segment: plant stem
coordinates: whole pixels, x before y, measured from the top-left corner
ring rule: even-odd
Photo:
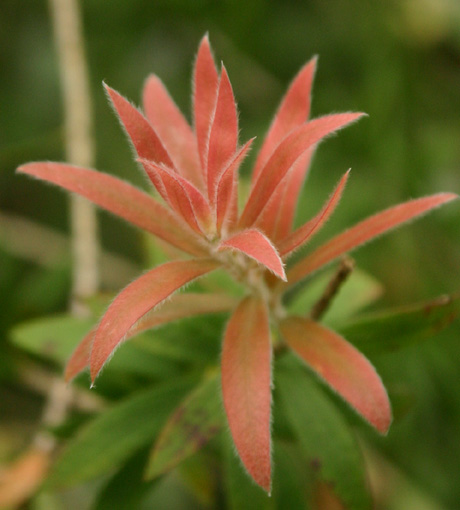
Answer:
[[[50,9],[53,20],[56,47],[58,52],[62,93],[64,106],[66,158],[68,162],[81,166],[92,166],[94,159],[94,147],[92,135],[92,111],[90,98],[88,74],[84,54],[82,30],[77,0],[50,0]],[[96,293],[99,285],[97,223],[96,213],[92,204],[85,199],[78,196],[71,196],[71,204],[73,275],[71,310],[77,316],[84,316],[89,312],[84,304],[84,299]],[[43,428],[57,426],[65,420],[69,406],[72,400],[72,393],[61,377],[53,380],[50,386],[42,417]],[[34,437],[34,442],[41,450],[52,452],[57,443],[52,435],[42,430]]]
[[[64,106],[66,159],[70,163],[81,166],[93,166],[95,153],[92,132],[92,113],[87,66],[85,61],[81,22],[78,6],[78,0],[50,0],[50,9],[52,15],[56,46],[58,53],[62,92]],[[73,279],[71,309],[79,315],[86,313],[82,304],[84,299],[92,295],[97,291],[99,283],[97,225],[96,212],[94,206],[87,200],[74,194],[71,198],[71,218],[73,269]]]

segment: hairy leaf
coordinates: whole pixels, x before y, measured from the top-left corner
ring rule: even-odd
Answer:
[[[306,223],[293,232],[280,243],[279,250],[281,256],[286,256],[310,240],[312,236],[322,228],[334,211],[339,202],[346,184],[349,175],[349,171],[344,174],[344,175],[328,200],[318,214]]]
[[[194,120],[199,154],[201,161],[201,165],[204,170],[207,166],[206,158],[210,125],[217,95],[218,81],[218,74],[216,70],[207,35],[201,41],[195,64],[194,75]]]
[[[223,67],[221,74],[218,91],[216,105],[209,135],[207,163],[207,179],[208,195],[211,200],[215,198],[215,190],[218,178],[221,173],[231,160],[236,150],[238,138],[238,122],[236,106],[231,85],[225,67]]]
[[[67,190],[80,194],[105,209],[135,225],[150,232],[170,244],[188,253],[196,255],[203,254],[203,250],[200,246],[198,240],[185,230],[183,225],[164,207],[144,192],[119,179],[104,173],[93,170],[60,163],[42,163],[38,162],[25,165],[18,168],[19,172],[53,183]]]
[[[172,99],[160,79],[154,75],[150,75],[145,84],[143,94],[143,103],[146,116],[158,134],[173,162],[174,166],[181,175],[191,181],[200,189],[204,190],[204,182],[197,149],[196,138],[189,124]]]
[[[312,58],[298,73],[289,87],[282,101],[274,118],[260,150],[255,164],[252,178],[254,183],[265,164],[275,149],[283,139],[291,130],[307,121],[310,111],[310,100],[312,84],[316,66],[316,58]]]
[[[456,198],[457,194],[449,193],[441,193],[430,196],[411,200],[380,212],[360,222],[353,227],[334,237],[290,268],[287,274],[289,285],[296,283],[318,269],[328,264],[341,255],[348,252],[385,232]]]
[[[240,251],[263,265],[283,280],[286,280],[283,263],[275,248],[267,237],[259,231],[254,229],[248,229],[237,233],[223,241],[219,246],[219,251],[227,249],[234,249]]]
[[[299,157],[312,146],[318,143],[321,139],[356,120],[363,115],[358,113],[345,113],[326,116],[315,119],[293,130],[280,144],[276,149],[261,171],[259,176],[253,187],[240,220],[240,227],[248,227],[254,224],[262,212],[281,181]]]
[[[167,298],[174,292],[192,280],[217,268],[219,264],[209,259],[199,259],[188,261],[177,261],[166,263],[151,270],[137,279],[120,292],[108,309],[101,322],[95,334],[91,350],[90,367],[91,377],[94,381],[102,367],[136,321]]]
[[[248,297],[241,302],[231,318],[224,336],[222,359],[222,385],[223,399],[230,429],[238,453],[245,467],[256,483],[269,492],[271,484],[270,450],[271,366],[271,351],[268,315],[265,303],[258,297]]]
[[[363,417],[381,433],[387,432],[391,422],[391,410],[388,396],[380,378],[374,368],[366,358],[350,344],[335,332],[312,320],[299,317],[290,317],[281,321],[280,330],[285,340],[295,353]]]

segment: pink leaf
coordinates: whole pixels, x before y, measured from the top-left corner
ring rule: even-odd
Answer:
[[[212,123],[210,128],[208,149],[207,166],[207,177],[208,195],[212,201],[215,196],[215,190],[218,177],[229,162],[236,150],[238,135],[238,123],[236,106],[232,88],[225,67],[223,67],[219,84],[217,99]]]
[[[381,433],[386,434],[391,423],[391,409],[389,400],[385,389],[380,378],[371,364],[362,354],[338,334],[311,320],[299,317],[291,317],[281,321],[280,330],[287,343],[302,360],[309,366],[356,410],[362,416]]]
[[[193,183],[200,189],[204,190],[204,182],[198,154],[195,136],[192,129],[170,96],[160,79],[152,74],[147,80],[144,87],[143,102],[146,116],[161,139],[178,172]]]
[[[284,267],[280,257],[276,249],[265,235],[259,231],[254,229],[250,229],[241,231],[228,238],[219,245],[218,250],[221,251],[227,249],[235,249],[242,252],[267,268],[283,280],[286,280]]]
[[[137,153],[139,157],[151,160],[157,163],[163,163],[169,166],[174,166],[162,143],[153,128],[147,120],[132,104],[113,89],[104,84],[110,99]]]
[[[288,280],[290,285],[299,281],[318,269],[328,264],[338,257],[358,247],[366,242],[395,227],[427,212],[432,209],[458,197],[454,193],[440,193],[430,196],[416,199],[391,207],[364,220],[342,233],[334,237],[297,263],[287,272]]]
[[[315,147],[314,145],[298,158],[282,181],[278,186],[256,223],[257,228],[266,233],[269,237],[275,241],[281,240],[288,235],[291,230],[294,219],[298,198],[303,185]]]
[[[140,160],[148,174],[154,182],[160,180],[164,190],[162,194],[163,198],[167,201],[174,210],[178,212],[191,227],[199,233],[210,228],[212,217],[210,208],[206,200],[200,192],[188,181],[171,170],[163,166],[147,160]]]
[[[187,232],[187,227],[174,218],[169,211],[144,192],[119,179],[98,171],[57,163],[30,163],[19,168],[18,171],[53,183],[87,198],[101,207],[117,215],[135,225],[150,232],[174,246],[188,253],[196,255],[203,255],[204,250],[200,247],[199,240],[194,238],[192,234]]]
[[[316,66],[316,59],[315,57],[302,68],[294,79],[283,98],[260,150],[254,168],[252,179],[255,182],[261,170],[273,152],[286,135],[293,129],[307,121],[310,111],[310,100],[312,84]]]
[[[217,231],[220,232],[222,227],[230,215],[233,204],[237,203],[237,172],[239,167],[246,156],[254,139],[254,138],[250,140],[238,151],[233,159],[227,167],[221,174],[218,180],[216,188],[216,196],[215,200],[216,208],[216,213]]]
[[[294,129],[278,146],[261,171],[259,177],[253,187],[240,220],[240,227],[248,227],[253,225],[262,212],[279,184],[295,162],[302,154],[326,136],[352,122],[364,115],[359,113],[345,113],[322,117],[311,121],[306,124]]]
[[[348,179],[350,170],[344,174],[336,188],[319,213],[309,221],[297,229],[280,243],[279,251],[281,256],[286,256],[305,243],[318,231],[319,231],[333,213],[340,200],[345,186]]]
[[[201,161],[202,169],[207,167],[206,160],[206,156],[208,144],[208,138],[211,121],[216,99],[218,84],[218,74],[216,70],[207,35],[201,41],[195,65],[194,76],[194,111],[195,129],[197,138],[198,150]]]
[[[134,323],[155,307],[161,303],[174,292],[192,280],[217,268],[219,264],[209,259],[177,261],[166,263],[151,270],[137,279],[120,292],[106,312],[95,334],[92,346],[90,364],[91,378],[93,382],[103,366],[115,349],[123,340],[125,336]]]
[[[263,301],[256,297],[248,297],[241,302],[228,323],[224,338],[222,357],[222,381],[223,401],[230,429],[237,451],[245,467],[255,482],[269,492],[271,483],[270,447],[271,367],[271,344],[267,309]]]

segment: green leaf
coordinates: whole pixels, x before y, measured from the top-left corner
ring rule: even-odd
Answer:
[[[146,482],[143,478],[144,469],[148,456],[148,450],[143,450],[134,454],[108,482],[99,493],[91,510],[122,510],[139,508],[141,502],[147,491],[151,489],[155,482]]]
[[[371,304],[381,296],[383,291],[383,286],[373,277],[364,271],[355,268],[347,280],[334,298],[324,317],[324,322],[330,325],[334,325],[342,323],[348,318],[352,316],[365,307]],[[313,306],[323,294],[329,282],[335,273],[335,270],[319,275],[314,279],[300,292],[295,297],[289,307],[289,311],[295,315],[307,315]]]
[[[280,510],[288,509],[291,510],[303,510],[309,508],[308,503],[311,490],[311,477],[307,471],[308,466],[300,454],[297,444],[275,441],[274,448],[274,462],[273,497],[276,503],[276,508]]]
[[[224,462],[227,504],[227,508],[231,510],[273,510],[275,507],[275,501],[260,487],[255,483],[245,471],[245,469],[236,452],[229,431],[223,435],[222,439],[224,454]]]
[[[94,325],[95,318],[79,318],[66,314],[42,318],[21,324],[16,327],[10,332],[11,340],[15,345],[28,352],[54,361],[62,365],[68,360],[75,347]],[[177,363],[165,358],[161,353],[151,352],[148,346],[143,343],[140,337],[139,341],[135,340],[124,343],[119,350],[107,369],[107,372],[118,371],[126,371],[147,376],[165,377],[178,370]]]
[[[11,330],[10,334],[11,340],[16,346],[30,353],[48,358],[61,364],[65,362],[70,355],[77,344],[91,328],[94,324],[94,319],[90,318],[77,318],[67,314],[57,316],[47,317],[22,323]]]
[[[460,315],[460,294],[448,296],[442,296],[431,301],[406,307],[367,316],[360,319],[340,329],[341,334],[350,342],[366,355],[371,356],[397,350],[425,339],[436,334],[446,327]]]
[[[216,433],[220,431],[225,421],[223,413],[220,380],[218,373],[202,383],[188,395],[172,414],[160,434],[151,456],[147,469],[147,477],[152,478],[169,471],[175,467],[182,461],[203,447]]]
[[[48,481],[51,486],[56,487],[69,486],[77,484],[107,472],[116,467],[133,454],[133,452],[154,439],[160,430],[168,416],[193,383],[192,379],[187,377],[168,384],[156,386],[128,398],[97,417],[81,430],[79,434],[70,442],[55,464]]]
[[[340,413],[310,374],[299,366],[299,362],[291,355],[287,355],[277,363],[276,386],[283,409],[312,467],[321,479],[333,485],[335,492],[347,507],[356,510],[369,510],[372,505],[367,491],[363,460],[357,443],[348,425]]]
[[[228,319],[228,315],[221,313],[183,319],[137,337],[135,342],[149,353],[166,358],[183,362],[190,362],[202,365],[217,362],[220,354],[222,332],[224,325]]]

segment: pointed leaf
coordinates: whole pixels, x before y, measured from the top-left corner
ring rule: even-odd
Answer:
[[[306,122],[309,116],[310,110],[310,100],[312,84],[316,68],[316,63],[317,59],[313,57],[299,72],[292,82],[283,98],[260,150],[254,168],[253,177],[253,182],[255,182],[261,170],[273,152],[286,135],[294,128]]]
[[[192,129],[170,96],[160,79],[152,74],[146,81],[143,94],[143,101],[146,117],[160,137],[178,172],[193,183],[200,189],[204,189],[204,182],[197,149],[196,139]]]
[[[139,157],[155,161],[157,163],[163,163],[169,166],[173,164],[168,154],[161,141],[152,127],[145,117],[127,100],[112,88],[104,84],[106,90],[115,110],[131,141]]]
[[[308,373],[302,369],[292,355],[288,355],[277,361],[275,378],[277,394],[281,408],[284,412],[301,447],[307,456],[312,474],[330,484],[348,509],[359,510],[371,510],[373,506],[368,490],[364,461],[354,433],[347,424],[342,414],[333,404],[330,399]]]
[[[137,226],[150,232],[172,245],[190,254],[199,255],[204,251],[199,245],[199,241],[186,231],[181,223],[173,217],[169,211],[144,192],[121,180],[104,173],[93,170],[60,163],[43,163],[37,162],[21,166],[18,171],[53,183],[87,198],[101,207]]]
[[[278,186],[264,210],[257,220],[256,225],[272,239],[276,241],[283,239],[288,235],[291,230],[294,220],[298,200],[304,181],[309,170],[310,162],[316,146],[313,146],[301,155],[293,165],[283,180]]]
[[[197,139],[198,149],[203,170],[207,167],[206,157],[208,144],[208,138],[212,117],[212,113],[215,106],[218,84],[218,74],[216,70],[207,35],[201,41],[195,64],[194,77],[194,112],[195,130]]]
[[[223,470],[225,477],[224,481],[225,493],[225,508],[229,510],[274,510],[281,507],[277,507],[274,498],[269,495],[249,477],[243,468],[235,450],[234,444],[229,434],[222,434],[222,452]]]
[[[224,224],[225,224],[231,213],[233,204],[237,204],[238,197],[237,196],[238,189],[237,172],[239,167],[246,156],[254,139],[254,138],[248,141],[236,154],[233,159],[227,167],[221,174],[218,180],[216,188],[216,196],[215,200],[216,208],[216,215],[217,231],[220,232]]]
[[[147,478],[153,478],[169,471],[175,467],[181,462],[204,446],[216,433],[220,431],[225,422],[222,410],[220,378],[216,376],[205,381],[192,391],[179,405],[167,421],[159,436],[152,453],[146,472]]]
[[[359,113],[345,113],[326,116],[312,120],[306,124],[294,129],[277,147],[261,171],[259,177],[253,187],[240,220],[240,227],[248,227],[254,224],[275,191],[277,187],[292,166],[302,154],[325,137],[364,115]]]
[[[363,417],[381,433],[387,432],[391,422],[391,409],[387,394],[380,378],[371,364],[364,356],[338,334],[320,324],[309,319],[298,317],[289,317],[281,322],[280,331],[288,344],[298,356],[340,395]]]
[[[248,472],[257,484],[269,492],[271,483],[270,450],[271,364],[271,351],[268,315],[265,303],[258,297],[248,297],[242,301],[229,321],[224,337],[222,357],[222,385],[223,399],[230,429],[237,451]]]
[[[307,242],[317,232],[318,232],[327,221],[334,211],[340,200],[348,178],[350,170],[344,174],[344,175],[334,191],[319,213],[309,221],[297,229],[280,243],[279,251],[281,256],[286,256]]]
[[[223,67],[220,79],[215,109],[209,135],[207,165],[207,179],[208,195],[212,201],[215,196],[215,191],[218,178],[233,156],[236,150],[238,135],[238,123],[236,106],[232,88],[225,67]]]
[[[254,229],[249,229],[237,233],[224,241],[219,245],[218,250],[221,251],[227,249],[235,249],[245,254],[264,266],[283,280],[286,280],[283,263],[276,249],[267,237],[259,231]]]
[[[344,326],[340,330],[352,344],[367,355],[374,356],[385,353],[397,351],[403,348],[425,340],[430,337],[439,333],[460,316],[460,294],[441,296],[430,301],[366,315]]]
[[[78,434],[69,442],[54,464],[48,483],[50,487],[66,487],[73,486],[111,471],[127,459],[142,446],[147,445],[155,438],[169,415],[194,384],[193,379],[188,378],[176,378],[172,383],[157,385],[136,393],[123,401],[116,404],[106,411],[100,414],[79,430]]]
[[[148,456],[148,450],[143,448],[140,452],[136,452],[103,486],[101,491],[100,489],[90,510],[123,510],[140,508],[147,493],[151,491],[158,481],[144,481],[144,471]]]
[[[136,321],[167,298],[174,292],[192,280],[217,268],[219,264],[209,259],[190,260],[170,262],[157,267],[137,279],[120,292],[103,317],[94,337],[91,353],[90,369],[92,381],[96,378],[102,367]]]
[[[153,182],[160,180],[164,190],[164,198],[169,204],[190,226],[194,230],[201,235],[202,232],[199,223],[209,226],[211,222],[211,213],[208,205],[206,201],[199,191],[190,183],[170,169],[150,161],[140,159],[147,173],[151,178]]]
[[[318,248],[309,255],[294,265],[287,273],[289,285],[296,283],[318,269],[328,264],[340,256],[358,247],[366,242],[395,227],[427,212],[458,197],[452,193],[440,193],[438,194],[412,200],[387,209],[364,220],[342,233],[336,236]]]

